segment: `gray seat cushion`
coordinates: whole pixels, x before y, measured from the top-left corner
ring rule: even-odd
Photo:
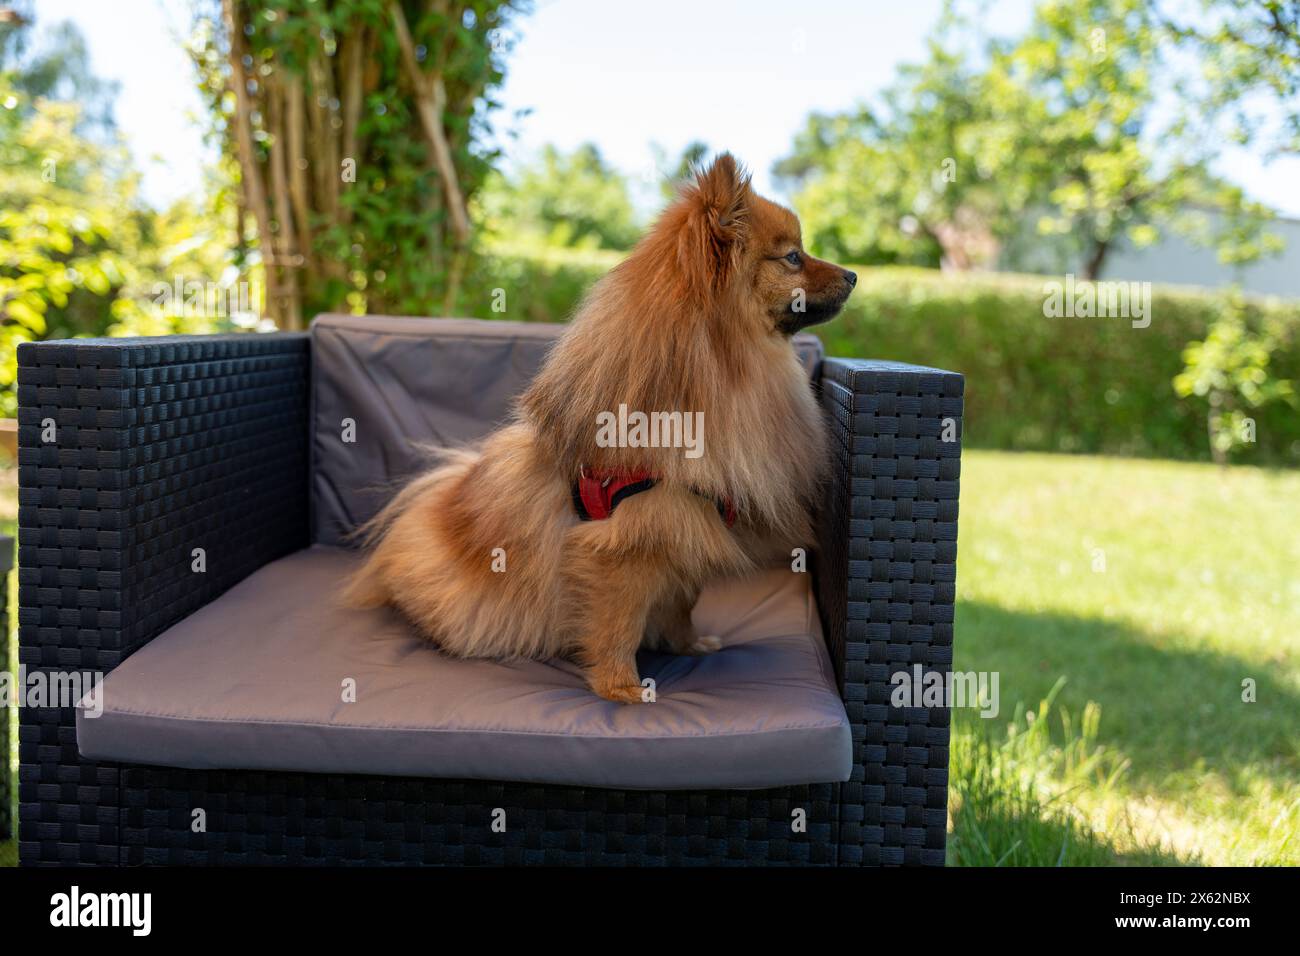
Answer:
[[[564,325],[491,320],[325,315],[311,324],[313,417],[311,494],[313,542],[344,545],[346,533],[378,512],[400,483],[426,465],[421,445],[458,445],[481,438],[506,419],[513,403],[531,381]],[[804,334],[795,337],[795,347],[812,380],[818,378],[823,349],[816,337]],[[344,420],[350,421],[349,441],[344,440]]]
[[[722,637],[724,649],[704,658],[642,653],[641,673],[657,682],[656,702],[629,706],[605,701],[588,691],[575,666],[563,661],[506,663],[449,659],[415,636],[401,618],[388,610],[362,611],[336,606],[340,583],[358,559],[351,551],[317,545],[270,564],[148,644],[108,674],[102,687],[103,715],[77,711],[78,745],[84,758],[191,768],[264,769],[520,781],[623,788],[753,788],[848,779],[851,761],[850,731],[820,630],[807,575],[779,569],[714,587],[703,595],[694,613],[698,630]],[[355,681],[355,702],[343,701],[346,680]]]

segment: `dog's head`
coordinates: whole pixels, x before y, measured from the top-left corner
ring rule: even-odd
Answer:
[[[793,212],[758,195],[751,187],[750,179],[729,153],[723,153],[706,169],[701,171],[657,226],[677,236],[677,264],[689,287],[699,295],[737,303],[753,322],[763,323],[770,331],[786,335],[830,319],[839,312],[857,282],[855,273],[810,255],[803,249],[800,222]]]
[[[579,466],[646,468],[703,487],[736,488],[743,482],[727,468],[746,468],[744,456],[725,443],[739,437],[753,417],[755,401],[803,435],[816,429],[805,416],[806,376],[788,347],[788,338],[802,328],[831,319],[842,308],[857,280],[852,272],[811,256],[803,249],[799,221],[792,212],[757,195],[732,156],[724,153],[685,187],[628,257],[592,288],[571,325],[520,402],[521,411],[545,439],[561,468],[570,473]],[[708,416],[711,450],[699,459],[688,459],[675,448],[609,448],[595,444],[597,416],[622,407],[642,411],[681,409]],[[778,427],[772,428],[771,455],[800,443]],[[769,503],[784,496],[773,491]]]

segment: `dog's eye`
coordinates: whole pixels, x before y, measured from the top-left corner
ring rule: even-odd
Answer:
[[[802,258],[800,252],[795,250],[784,256],[784,260],[796,267],[802,265]]]

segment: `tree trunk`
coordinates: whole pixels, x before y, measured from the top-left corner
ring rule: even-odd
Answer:
[[[443,77],[438,67],[427,73],[421,69],[416,56],[414,44],[400,2],[393,0],[390,7],[407,78],[414,91],[417,109],[436,170],[443,184],[455,242],[447,274],[442,310],[445,315],[453,311],[457,300],[470,240],[470,227],[467,207],[454,164],[452,151],[442,124],[442,117],[448,103]]]
[[[1094,240],[1093,247],[1084,264],[1083,274],[1081,278],[1087,281],[1097,281],[1100,277],[1103,266],[1110,250],[1111,240],[1102,241]]]
[[[284,329],[295,330],[302,329],[302,314],[297,271],[302,267],[302,256],[296,250],[295,235],[287,165],[286,106],[285,89],[278,84],[268,86],[267,97],[268,108],[267,117],[271,135],[271,144],[269,154],[272,190],[276,220],[276,230],[272,239],[282,284],[281,291],[285,301]]]
[[[307,269],[313,268],[312,243],[309,208],[307,172],[309,168],[306,146],[306,123],[302,82],[291,77],[280,90],[285,106],[284,114],[281,118],[286,138],[286,151],[284,155],[289,177],[289,190],[296,230],[296,241],[298,255]]]
[[[241,173],[241,187],[246,205],[252,212],[257,226],[258,242],[265,269],[267,284],[267,308],[273,321],[279,325],[284,321],[286,313],[280,295],[271,237],[271,218],[252,136],[251,103],[242,59],[244,52],[242,21],[238,18],[234,0],[223,0],[222,5],[226,31],[230,42],[229,59],[231,70],[231,83],[236,102],[236,110],[233,123]]]
[[[342,176],[341,163],[349,161],[354,164],[358,161],[358,126],[362,108],[363,86],[363,72],[369,41],[366,31],[360,29],[344,38],[340,52],[342,79],[341,108],[342,112],[341,149],[340,166],[336,166],[332,172],[336,187]],[[341,220],[345,225],[351,222],[351,208],[346,206],[341,209]]]
[[[1216,390],[1211,390],[1209,394],[1209,409],[1207,413],[1207,433],[1213,462],[1221,466],[1226,466],[1228,462],[1227,453],[1220,446],[1218,441],[1219,431],[1219,419],[1224,410],[1225,403],[1222,394]]]

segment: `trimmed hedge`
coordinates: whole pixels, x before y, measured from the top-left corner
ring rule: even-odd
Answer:
[[[1182,350],[1189,342],[1203,338],[1223,301],[1216,293],[1160,286],[1153,288],[1149,327],[1136,328],[1125,318],[1049,318],[1044,315],[1045,278],[999,274],[951,275],[923,269],[886,267],[860,269],[858,286],[840,318],[815,329],[831,354],[896,360],[960,371],[967,376],[965,437],[970,446],[1011,450],[1077,452],[1209,460],[1204,401],[1178,399],[1171,382],[1183,368]],[[516,251],[495,256],[477,288],[487,289],[479,317],[561,322],[569,317],[586,288],[620,259],[617,254],[550,251],[542,255]],[[1300,464],[1300,411],[1282,402],[1246,413],[1256,418],[1257,442],[1237,455],[1237,461],[1262,464]],[[1252,301],[1255,320],[1275,322],[1287,332],[1287,344],[1273,356],[1273,375],[1300,381],[1300,301],[1261,299]],[[492,289],[505,289],[505,312],[493,312],[489,295]]]
[[[875,269],[864,274],[845,313],[821,332],[829,351],[914,362],[957,370],[967,375],[966,438],[975,447],[1209,459],[1204,401],[1179,399],[1171,383],[1184,366],[1182,351],[1189,342],[1203,338],[1222,305],[1218,294],[1165,287],[1153,288],[1149,327],[1135,328],[1124,318],[1045,318],[1043,278],[994,275],[952,277],[926,270]],[[1265,463],[1300,463],[1300,412],[1283,402],[1250,412],[1257,421],[1257,443],[1241,452],[1238,460]],[[1255,321],[1276,321],[1289,331],[1287,347],[1274,354],[1271,373],[1282,378],[1300,379],[1300,301],[1253,300]]]
[[[477,318],[543,322],[565,322],[573,315],[586,289],[624,258],[621,253],[597,250],[580,252],[571,250],[498,247],[482,259],[481,273],[464,285],[478,294],[469,305],[470,314]]]

